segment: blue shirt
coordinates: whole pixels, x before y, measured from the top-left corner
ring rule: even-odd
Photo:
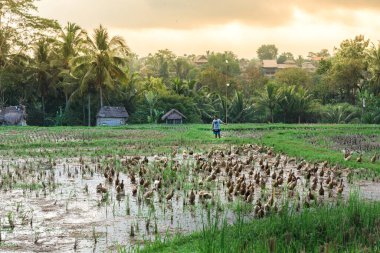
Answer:
[[[219,119],[214,119],[212,122],[212,126],[214,130],[220,130],[220,124],[223,122]]]

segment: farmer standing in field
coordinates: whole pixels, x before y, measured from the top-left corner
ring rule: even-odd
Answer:
[[[221,138],[220,131],[221,131],[221,127],[220,125],[224,123],[218,118],[215,114],[214,119],[212,122],[212,129],[216,139],[217,137]]]

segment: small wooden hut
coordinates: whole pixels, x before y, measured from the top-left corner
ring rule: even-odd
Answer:
[[[3,108],[0,109],[0,125],[17,126],[26,126],[26,113],[25,106],[21,105],[17,106],[11,106]]]
[[[97,126],[118,126],[125,125],[129,117],[129,115],[125,108],[126,107],[120,107],[102,106],[97,115]]]
[[[182,113],[175,109],[171,109],[171,110],[166,113],[166,114],[162,116],[161,120],[166,122],[166,124],[181,124],[183,123],[183,119],[187,119],[186,118]]]

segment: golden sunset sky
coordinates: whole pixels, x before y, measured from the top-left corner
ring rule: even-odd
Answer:
[[[362,34],[377,45],[380,35],[380,0],[40,0],[37,4],[41,16],[57,19],[63,26],[69,21],[78,24],[89,31],[101,24],[109,29],[111,34],[123,36],[132,50],[140,56],[146,56],[149,52],[153,53],[160,49],[169,49],[178,55],[189,54],[204,54],[206,50],[215,51],[232,51],[240,57],[251,58],[256,57],[256,49],[263,44],[274,44],[279,48],[279,52],[291,51],[295,56],[300,55],[306,56],[309,51],[318,51],[323,48],[327,48],[331,53],[334,47],[339,45],[342,40]]]

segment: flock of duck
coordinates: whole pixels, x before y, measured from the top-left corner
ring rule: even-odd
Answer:
[[[337,165],[330,165],[327,161],[320,163],[313,163],[279,154],[275,154],[272,148],[256,145],[247,145],[225,150],[215,150],[202,154],[196,154],[191,151],[184,150],[182,154],[178,154],[178,150],[174,150],[170,157],[158,156],[149,158],[140,156],[121,158],[122,170],[128,178],[130,187],[127,188],[127,193],[137,198],[140,203],[142,200],[163,202],[165,199],[168,203],[174,197],[183,197],[183,205],[193,205],[197,203],[204,203],[208,200],[212,203],[219,199],[226,201],[232,201],[238,199],[253,204],[254,214],[258,217],[262,217],[267,213],[278,210],[281,205],[285,192],[287,198],[295,198],[297,211],[302,207],[309,207],[315,203],[341,196],[344,190],[348,170],[341,168]],[[98,193],[107,193],[110,187],[115,187],[117,195],[125,195],[124,180],[119,180],[119,173],[114,167],[107,165],[101,171],[105,179],[105,184],[99,184],[96,189]],[[164,177],[168,170],[174,174],[170,177]],[[186,188],[186,184],[192,186]]]

